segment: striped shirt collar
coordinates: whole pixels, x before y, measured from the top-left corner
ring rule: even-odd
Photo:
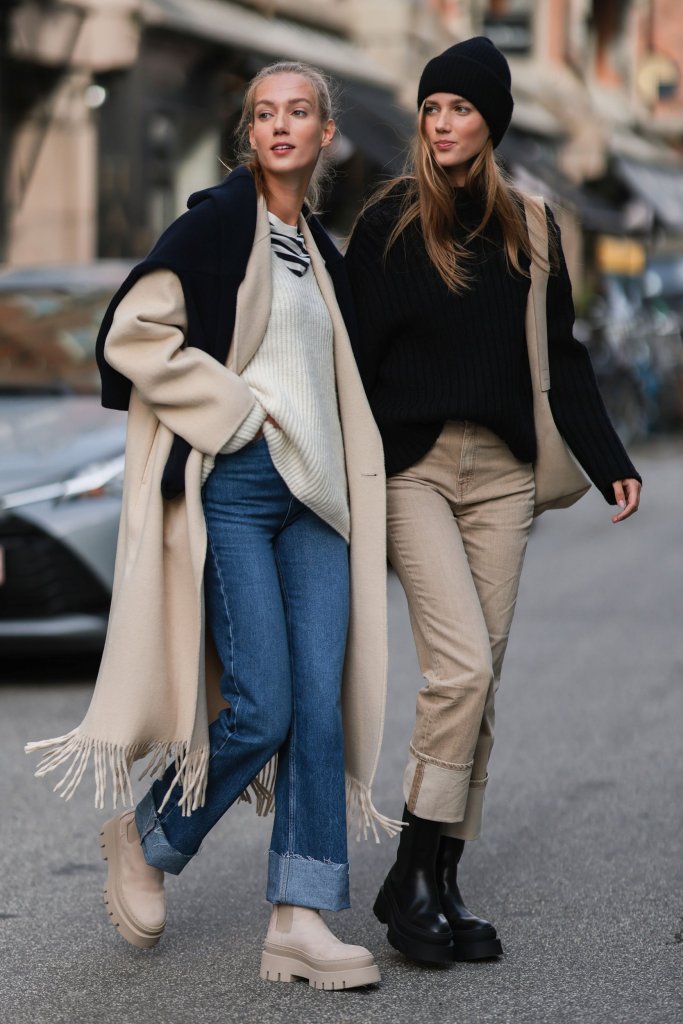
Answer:
[[[303,277],[311,263],[310,255],[306,249],[303,236],[296,225],[288,225],[268,210],[271,235],[271,243],[274,254],[281,259],[292,273],[299,277]]]

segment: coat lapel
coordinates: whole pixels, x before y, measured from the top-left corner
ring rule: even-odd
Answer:
[[[258,348],[265,334],[270,314],[272,291],[272,278],[270,228],[265,200],[261,196],[257,203],[257,216],[255,236],[245,275],[237,294],[235,326],[227,366],[239,375]]]
[[[267,329],[272,299],[272,277],[270,229],[265,198],[259,197],[257,201],[257,214],[254,241],[244,277],[237,294],[235,326],[227,366],[239,375],[258,349]],[[333,319],[336,338],[341,330],[346,338],[355,329],[355,317],[341,257],[337,260],[331,258],[331,243],[318,224],[314,221],[312,230],[303,215],[298,223],[312,258],[312,263],[317,282]]]
[[[335,363],[337,363],[340,344],[350,344],[344,318],[341,312],[333,282],[326,263],[316,244],[315,239],[305,218],[302,215],[299,219],[299,228],[303,235],[305,243],[311,259],[311,263],[320,291],[329,311],[332,320],[334,335],[335,357]]]
[[[345,326],[352,343],[355,341],[357,330],[354,304],[343,258],[316,217],[306,220],[306,226],[310,231],[320,255],[324,261],[333,285],[337,304],[344,320]]]

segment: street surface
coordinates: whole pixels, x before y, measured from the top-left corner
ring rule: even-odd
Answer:
[[[138,951],[125,944],[108,922],[100,897],[105,868],[98,858],[98,825],[110,815],[94,811],[91,774],[69,804],[54,797],[49,781],[32,779],[32,763],[21,751],[24,741],[67,733],[81,718],[89,699],[93,665],[5,665],[0,693],[0,775],[2,790],[2,848],[0,856],[0,1002],[4,1024],[210,1024],[298,1022],[316,1024],[576,1024],[680,1024],[683,1019],[683,845],[681,841],[683,742],[683,442],[661,442],[633,454],[646,482],[642,510],[630,521],[613,527],[608,507],[594,491],[571,511],[546,513],[534,527],[500,694],[484,836],[466,849],[462,884],[470,907],[494,919],[507,952],[500,962],[425,969],[409,963],[389,946],[370,909],[378,886],[393,859],[395,842],[350,844],[353,909],[329,918],[341,938],[365,944],[376,954],[383,977],[380,987],[337,993],[316,992],[304,984],[270,984],[258,980],[259,955],[269,913],[264,894],[269,825],[243,805],[231,809],[185,874],[168,882],[169,923],[161,944],[153,951]],[[394,577],[390,581],[391,676],[384,749],[373,797],[379,809],[400,818],[400,785],[419,677],[402,593]]]

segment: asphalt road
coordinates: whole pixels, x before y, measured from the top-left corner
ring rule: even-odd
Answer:
[[[67,732],[88,706],[92,663],[4,665],[0,694],[0,774],[2,797],[0,868],[0,1007],[6,1024],[213,1024],[291,1022],[358,1024],[450,1022],[457,1024],[593,1024],[679,1024],[683,1019],[683,869],[681,840],[683,727],[683,545],[682,540],[683,444],[668,442],[636,453],[646,484],[642,511],[630,522],[613,527],[604,501],[593,492],[571,511],[546,513],[533,531],[501,692],[483,839],[468,846],[462,875],[469,904],[495,920],[507,951],[501,962],[423,969],[409,963],[389,947],[370,910],[378,884],[393,858],[394,842],[351,844],[353,909],[335,917],[339,936],[373,949],[383,974],[380,987],[337,993],[316,992],[303,983],[273,985],[258,980],[259,952],[270,909],[263,898],[269,825],[244,806],[234,807],[210,836],[193,866],[168,884],[169,923],[162,943],[152,951],[135,951],[113,932],[100,902],[103,866],[98,859],[98,826],[105,816],[92,810],[93,788],[86,783],[69,804],[56,799],[45,780],[33,780],[23,741]],[[400,817],[403,759],[419,680],[402,593],[395,579],[390,581],[391,679],[385,742],[374,800],[385,813]]]

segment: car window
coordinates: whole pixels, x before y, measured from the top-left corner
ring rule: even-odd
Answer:
[[[9,391],[50,390],[90,394],[99,392],[99,378],[95,358],[95,343],[99,326],[112,294],[111,289],[74,294],[53,289],[44,288],[15,291],[0,291],[0,390]]]

